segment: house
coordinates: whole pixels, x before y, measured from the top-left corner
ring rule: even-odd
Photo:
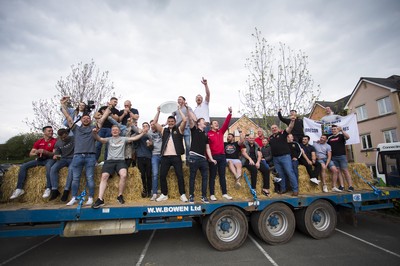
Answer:
[[[375,158],[376,154],[373,148],[376,148],[379,143],[386,143],[400,141],[400,76],[394,75],[387,78],[379,78],[361,77],[358,82],[345,106],[349,113],[355,113],[357,116],[357,120],[360,137],[360,144],[353,145],[354,158],[356,162],[367,164],[375,174]]]
[[[227,131],[225,132],[224,139],[226,142],[227,135],[232,132],[235,136],[235,141],[239,140],[240,135],[238,131],[240,130],[244,130],[246,132],[250,134],[257,134],[258,124],[251,119],[246,116],[247,115],[243,115],[239,118],[236,118],[232,117]],[[210,117],[210,121],[214,121],[214,120],[218,121],[220,128],[221,128],[226,118],[227,117]]]
[[[311,111],[308,117],[309,119],[316,120],[320,120],[322,117],[326,115],[325,110],[326,107],[330,107],[332,111],[336,114],[343,116],[347,116],[347,112],[345,109],[346,103],[347,103],[351,96],[352,95],[348,95],[338,100],[333,102],[327,101],[317,101],[315,102]]]

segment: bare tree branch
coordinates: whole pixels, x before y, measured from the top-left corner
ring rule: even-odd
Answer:
[[[239,92],[243,108],[240,112],[254,118],[261,118],[262,122],[261,126],[266,129],[273,122],[271,117],[276,116],[278,110],[282,109],[283,115],[288,114],[290,110],[295,109],[299,115],[306,115],[311,109],[313,104],[318,98],[321,92],[319,84],[314,88],[314,82],[308,68],[308,56],[300,50],[296,52],[283,43],[279,43],[278,52],[276,54],[276,49],[268,43],[259,30],[255,27],[255,33],[251,35],[255,40],[255,49],[250,53],[250,57],[246,58],[245,67],[249,73],[246,83],[247,85],[245,89]]]
[[[110,97],[114,96],[114,88],[113,83],[109,81],[108,75],[108,71],[102,72],[97,68],[93,60],[89,63],[83,64],[82,62],[71,66],[71,73],[64,79],[61,77],[57,82],[55,87],[57,91],[56,95],[49,99],[42,99],[32,102],[34,117],[31,121],[26,117],[24,121],[33,133],[42,129],[43,126],[52,125],[55,131],[64,126],[62,124],[64,118],[60,110],[60,99],[64,96],[70,96],[71,106],[75,108],[80,102],[86,102],[89,100],[93,100],[95,104],[96,108],[105,103]]]

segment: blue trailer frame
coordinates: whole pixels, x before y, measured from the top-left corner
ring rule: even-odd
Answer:
[[[285,205],[294,213],[300,210],[304,212],[318,202],[327,202],[337,211],[342,207],[348,209],[355,213],[362,211],[390,208],[394,206],[393,201],[400,198],[400,189],[392,188],[384,188],[380,194],[367,190],[353,192],[333,193],[303,194],[296,197],[281,195],[271,198],[251,200],[227,201],[219,201],[206,204],[191,204],[187,203],[154,202],[144,205],[137,204],[133,205],[128,204],[111,206],[95,209],[88,207],[81,208],[67,207],[63,205],[54,205],[41,208],[37,206],[29,207],[24,206],[16,207],[0,206],[0,237],[9,237],[55,235],[64,236],[67,224],[88,221],[92,223],[103,221],[116,221],[131,220],[133,228],[132,233],[147,230],[192,227],[193,218],[203,219],[211,226],[220,226],[225,234],[230,228],[226,229],[227,222],[242,226],[240,222],[242,218],[229,214],[225,216],[216,218],[211,215],[221,210],[240,210],[246,218],[246,222],[251,221],[254,230],[254,215],[262,225],[256,230],[265,241],[270,241],[271,235],[275,236],[275,229],[278,224],[286,219],[290,226],[295,223],[295,217],[280,209]],[[336,226],[336,216],[319,205],[310,216],[304,213],[312,223],[318,224],[323,219],[327,219]],[[310,229],[304,221],[300,224],[307,230],[319,230],[318,226]],[[274,239],[270,244],[282,243],[288,240]],[[271,231],[261,232],[263,226],[270,226]],[[268,212],[268,216],[259,218],[266,212]],[[214,224],[212,219],[220,219]],[[283,232],[279,237],[283,237],[287,232]],[[218,247],[211,243],[216,248],[222,250]],[[322,238],[317,234],[316,238]],[[300,219],[296,215],[296,220]]]

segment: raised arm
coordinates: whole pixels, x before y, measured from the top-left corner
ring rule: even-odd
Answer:
[[[289,125],[289,124],[291,120],[287,118],[284,118],[281,113],[282,109],[279,109],[278,113],[278,117],[280,121],[281,121],[287,125]]]
[[[224,122],[224,123],[220,129],[221,132],[224,133],[226,133],[224,132],[228,129],[229,125],[232,115],[232,107],[229,107],[228,109],[229,113],[226,118]]]
[[[195,114],[193,112],[188,106],[187,108],[189,123],[190,128],[193,128],[196,124],[197,118]]]
[[[205,102],[209,103],[210,99],[210,92],[207,81],[204,77],[202,77],[202,81],[201,82],[205,87],[205,94],[206,92]]]
[[[290,134],[294,126],[295,121],[296,117],[295,116],[291,116],[289,125],[288,126],[286,129],[286,131],[289,135]]]
[[[92,131],[92,135],[94,138],[95,139],[100,142],[104,144],[107,143],[107,139],[105,138],[101,138],[98,134],[98,132],[99,128],[93,128]]]
[[[182,121],[180,125],[179,126],[179,130],[182,135],[184,132],[185,126],[186,128],[187,118],[183,113],[181,109],[181,107],[182,106],[178,105],[178,111],[180,114],[182,118]],[[186,107],[187,109],[188,112],[188,107]]]
[[[111,113],[111,108],[110,106],[108,107],[104,110],[102,115],[97,121],[97,127],[100,129],[102,126],[104,122],[108,117]]]
[[[339,131],[342,132],[343,135],[346,140],[347,140],[351,137],[350,136],[347,132],[342,129],[342,127],[338,127]]]
[[[61,101],[60,99],[61,106],[61,110],[64,115],[65,116],[68,123],[68,126],[71,128],[73,126],[74,122],[68,111],[68,109],[66,105],[67,101],[68,101],[68,97],[62,97]]]
[[[153,120],[154,124],[157,124],[159,119],[159,116],[161,111],[161,107],[159,105],[157,108],[157,111],[155,116]]]
[[[147,129],[143,129],[140,134],[127,138],[127,141],[132,142],[132,141],[136,141],[143,137],[143,136],[147,134],[148,130]]]

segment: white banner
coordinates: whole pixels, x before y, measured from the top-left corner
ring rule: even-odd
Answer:
[[[306,118],[303,119],[304,129],[304,134],[310,136],[310,144],[314,141],[318,141],[322,133],[331,134],[330,127],[334,124],[343,128],[342,129],[348,133],[350,137],[346,142],[346,145],[356,144],[360,143],[359,133],[358,128],[356,116],[354,113],[346,116],[341,116],[337,115],[336,118],[328,123],[325,123],[321,121],[316,121]]]

